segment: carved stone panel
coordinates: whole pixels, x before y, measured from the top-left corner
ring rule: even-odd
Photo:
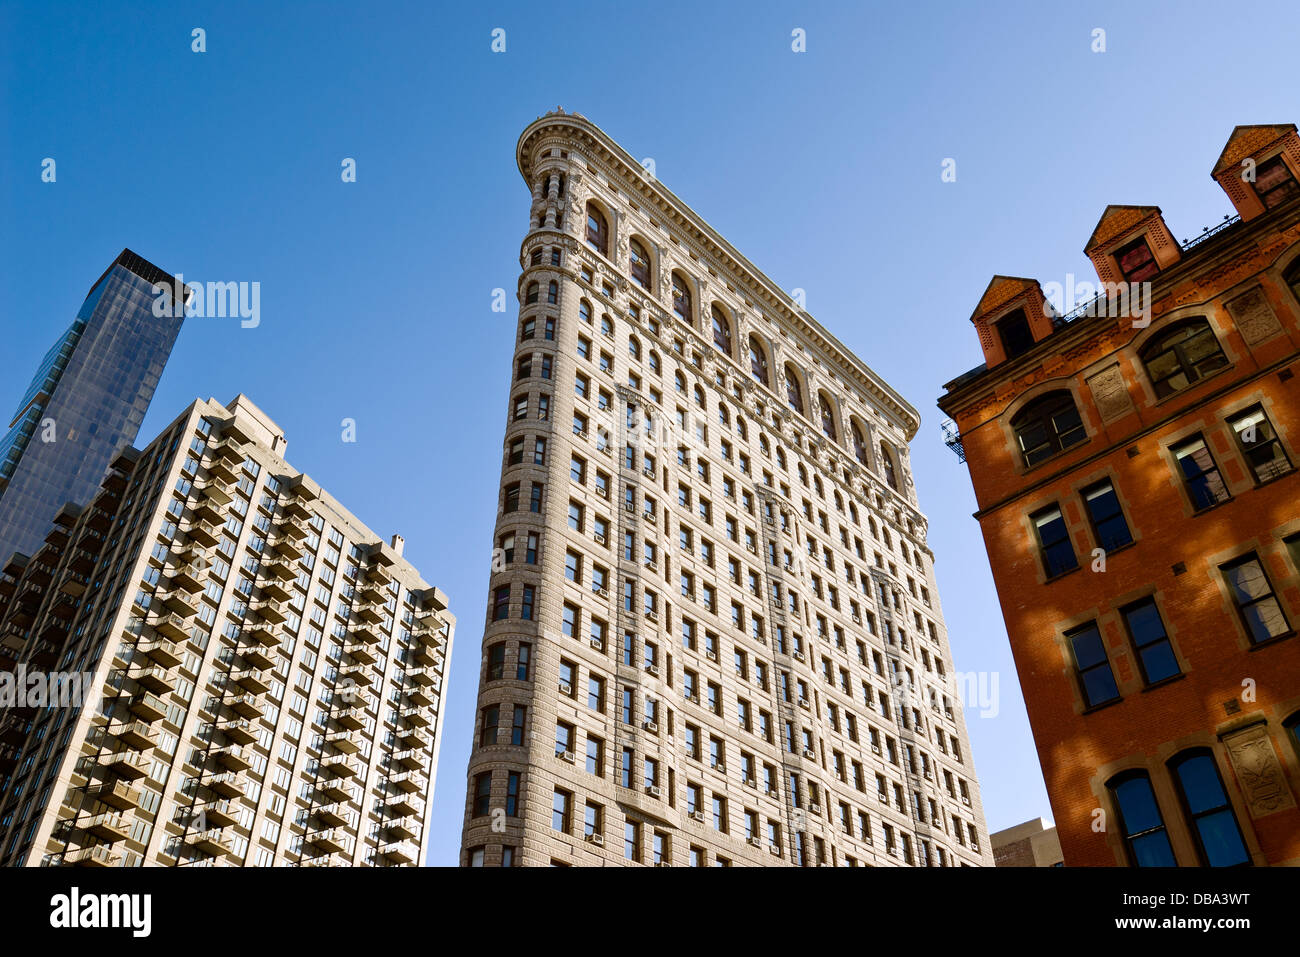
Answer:
[[[1088,384],[1099,412],[1104,422],[1109,423],[1133,411],[1134,407],[1124,379],[1117,363],[1101,370],[1087,379]]]
[[[1260,287],[1256,287],[1228,302],[1226,306],[1242,336],[1249,345],[1254,346],[1282,330],[1280,324]]]
[[[1295,800],[1286,781],[1285,776],[1264,724],[1256,724],[1223,737],[1228,756],[1243,790],[1251,816],[1257,818],[1295,807]]]

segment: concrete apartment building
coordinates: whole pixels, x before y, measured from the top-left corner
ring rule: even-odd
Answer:
[[[402,540],[382,541],[317,484],[285,462],[285,435],[258,407],[240,395],[228,405],[196,400],[145,449],[120,452],[94,497],[53,514],[41,549],[7,562],[0,579],[0,688],[10,697],[0,725],[0,865],[173,866],[419,865],[424,859],[441,733],[443,683],[455,626],[445,598],[402,557]],[[41,681],[53,672],[65,676],[57,688]]]
[[[1300,617],[1300,376],[1300,142],[1294,124],[1236,127],[1210,173],[1235,206],[1236,215],[1190,242],[1177,242],[1157,206],[1108,206],[1085,248],[1100,281],[1118,284],[1097,300],[1053,310],[1036,280],[995,276],[972,315],[985,363],[948,384],[940,405],[955,421],[977,499],[981,525],[1067,866],[1300,864],[1300,647],[1294,637]]]
[[[990,842],[997,867],[1063,867],[1063,856],[1055,826],[1042,818],[1037,818],[991,834]]]
[[[505,432],[500,500],[463,835],[465,866],[992,865],[992,857],[926,537],[908,463],[908,444],[920,422],[914,409],[592,122],[559,110],[529,125],[519,140],[516,161],[532,196],[520,258],[519,313]]]

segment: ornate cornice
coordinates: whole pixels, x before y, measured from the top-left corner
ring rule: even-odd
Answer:
[[[915,436],[921,422],[918,411],[809,314],[798,306],[786,293],[657,179],[648,179],[640,164],[592,122],[578,114],[556,112],[540,117],[523,130],[517,145],[517,166],[530,187],[536,171],[532,159],[537,150],[552,141],[556,146],[577,147],[614,172],[626,190],[667,220],[729,272],[737,288],[774,318],[801,334],[839,367],[842,373],[899,421],[909,441]]]

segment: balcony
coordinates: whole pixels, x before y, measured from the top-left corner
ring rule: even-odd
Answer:
[[[344,803],[355,803],[360,795],[360,787],[342,778],[337,778],[318,785],[318,791],[328,802],[337,804]]]
[[[217,765],[228,770],[237,772],[246,770],[251,767],[251,761],[248,753],[240,746],[225,746],[214,750],[210,754]]]
[[[422,771],[406,771],[390,777],[388,783],[400,791],[407,793],[420,793],[428,782]]]
[[[340,754],[354,754],[360,751],[363,743],[363,737],[354,731],[340,731],[326,733],[326,743],[336,749]]]
[[[386,608],[384,604],[379,602],[361,602],[352,606],[351,613],[353,620],[358,620],[373,624],[383,621],[386,615]]]
[[[235,485],[230,482],[217,479],[210,479],[196,485],[195,489],[206,499],[223,508],[232,502]]]
[[[151,723],[165,717],[167,713],[167,705],[153,693],[143,692],[130,697],[128,704],[129,711],[146,723]]]
[[[440,660],[434,647],[422,643],[418,643],[411,649],[411,660],[418,665],[426,667],[436,668]]]
[[[140,799],[140,791],[123,780],[92,787],[88,789],[88,796],[104,803],[119,810],[125,810],[137,807]]]
[[[413,864],[418,860],[419,850],[418,845],[413,841],[399,841],[379,847],[377,856],[392,864],[403,865]]]
[[[345,644],[344,649],[344,653],[348,655],[354,660],[366,665],[373,664],[377,659],[376,654],[372,651],[369,642],[353,641]]]
[[[280,645],[280,637],[271,623],[259,618],[245,624],[242,633],[261,646],[268,648]]]
[[[359,589],[359,593],[362,600],[369,602],[373,602],[386,603],[389,593],[388,588],[373,581],[363,581]]]
[[[198,805],[195,812],[202,817],[198,819],[210,828],[224,828],[233,826],[238,823],[239,817],[237,813],[238,808],[228,800],[221,800],[217,801],[211,801]]]
[[[217,502],[204,497],[193,506],[193,517],[195,521],[219,524],[223,521],[224,511],[221,505]]]
[[[99,846],[82,848],[70,854],[67,859],[71,865],[89,867],[114,867],[121,858],[121,854],[113,852],[111,846],[107,845],[97,845]]]
[[[239,475],[227,460],[216,458],[208,467],[208,474],[210,478],[225,483],[238,482]],[[235,466],[243,466],[242,461]]]
[[[329,828],[310,832],[306,835],[305,844],[309,845],[324,853],[335,853],[343,851],[346,846],[346,832],[341,828]]]
[[[389,569],[383,565],[378,563],[374,563],[367,565],[364,569],[363,576],[365,581],[387,588],[393,579],[393,575]]]
[[[231,852],[231,841],[220,829],[211,829],[188,836],[186,843],[197,850],[207,854],[220,857]]]
[[[205,586],[207,575],[207,566],[196,562],[184,565],[169,567],[170,575],[168,582],[173,589],[193,594],[202,590]]]
[[[175,690],[176,680],[172,670],[155,663],[151,663],[142,667],[132,668],[128,673],[129,677],[135,681],[138,687],[158,694],[169,693]]]
[[[246,745],[255,742],[258,738],[254,725],[246,718],[228,719],[218,724],[218,728],[234,745]]]
[[[203,783],[215,794],[222,798],[242,797],[245,792],[245,782],[242,772],[230,771],[223,771],[209,777]]]
[[[337,778],[353,778],[359,776],[362,770],[360,763],[349,756],[342,754],[334,754],[322,758],[321,765],[326,772]]]
[[[255,694],[265,694],[270,688],[270,673],[257,669],[247,669],[231,673],[234,684],[248,692]]]
[[[330,716],[336,723],[340,727],[351,731],[358,730],[364,727],[366,714],[364,709],[355,707],[349,707],[336,712]]]
[[[282,558],[264,560],[261,565],[261,571],[264,577],[276,579],[283,582],[293,581],[298,575],[298,567],[296,563]]]
[[[400,711],[400,715],[411,725],[417,727],[428,727],[431,723],[431,717],[423,708],[405,708]]]
[[[394,753],[391,758],[392,765],[410,770],[427,771],[428,765],[428,754],[423,750],[415,748],[410,748]]]
[[[420,797],[413,794],[395,796],[388,804],[389,811],[398,818],[423,818],[424,802]]]
[[[428,687],[434,684],[437,680],[437,676],[436,671],[426,666],[420,666],[406,669],[407,680],[424,687]]]
[[[431,743],[431,738],[429,734],[420,728],[407,728],[397,732],[398,739],[406,748],[427,749]]]
[[[349,623],[352,636],[360,642],[368,644],[373,644],[378,643],[381,639],[381,634],[378,628],[372,623],[354,621]]]
[[[236,713],[245,718],[252,718],[261,717],[264,712],[264,706],[257,695],[245,693],[230,698],[223,702],[228,707]]]
[[[177,642],[183,642],[188,640],[190,632],[190,626],[185,616],[174,613],[169,613],[149,621],[155,632],[162,636]]]
[[[345,812],[348,806],[345,802],[333,802],[321,806],[315,809],[314,813],[318,821],[327,828],[343,827],[349,823]]]
[[[304,860],[298,862],[298,866],[309,867],[345,867],[350,866],[351,861],[342,855],[338,854],[323,854],[317,857]]]
[[[239,653],[246,663],[256,669],[269,669],[274,667],[277,662],[278,655],[274,655],[260,644],[254,644],[241,649]]]
[[[195,600],[187,591],[176,589],[160,592],[155,595],[155,600],[160,603],[170,612],[186,619],[193,618],[197,613]]]
[[[395,841],[404,841],[414,839],[418,833],[417,829],[409,822],[410,818],[403,818],[386,825],[383,829],[383,833],[386,838]]]
[[[138,752],[155,747],[154,733],[147,723],[139,721],[133,721],[117,727],[114,731],[120,744]]]
[[[304,551],[302,547],[296,539],[283,532],[278,532],[271,535],[267,540],[268,546],[281,555],[296,561],[302,558]]]
[[[418,685],[413,685],[402,690],[407,703],[421,708],[433,705],[433,699],[429,692]]]
[[[126,840],[129,835],[130,821],[120,813],[114,812],[108,812],[93,816],[84,825],[85,832],[107,842],[112,843]]]
[[[286,587],[286,583],[274,578],[270,578],[259,581],[259,597],[277,602],[285,602],[292,597],[292,592]]]
[[[182,526],[181,530],[184,534],[187,541],[208,547],[214,546],[220,541],[221,525],[216,522],[197,518]]]
[[[338,681],[356,686],[369,687],[374,681],[374,673],[368,665],[346,665],[338,670]]]
[[[249,610],[263,620],[276,624],[280,624],[286,622],[289,611],[287,604],[278,601],[260,600],[250,603]]]
[[[171,640],[163,638],[142,641],[137,647],[139,651],[156,663],[166,668],[170,668],[180,664],[183,659],[183,654],[178,644]],[[188,632],[184,637],[188,638]]]
[[[125,751],[101,754],[98,759],[98,763],[113,775],[126,780],[137,780],[147,775],[151,764],[150,760],[138,751],[129,750]]]

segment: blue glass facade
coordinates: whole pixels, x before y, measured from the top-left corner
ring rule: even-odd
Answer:
[[[72,325],[46,354],[0,441],[0,564],[16,551],[30,556],[39,549],[55,512],[68,501],[85,504],[93,495],[115,453],[134,442],[184,317],[153,315],[154,283],[173,284],[172,276],[126,249],[90,290]]]

